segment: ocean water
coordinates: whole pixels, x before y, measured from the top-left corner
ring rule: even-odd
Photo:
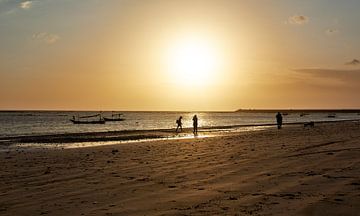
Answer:
[[[129,130],[146,130],[167,129],[176,127],[175,121],[180,115],[183,116],[183,127],[192,127],[192,116],[197,113],[199,120],[199,127],[210,127],[215,128],[224,126],[247,125],[257,125],[275,123],[275,113],[243,112],[199,112],[195,113],[189,112],[122,112],[123,116],[126,120],[119,122],[106,122],[106,124],[90,124],[86,125],[74,124],[69,120],[75,115],[81,116],[98,114],[100,112],[70,111],[0,111],[0,138],[17,136],[30,135],[58,134],[63,133],[93,132],[120,131]],[[330,121],[360,119],[359,113],[337,113],[335,118],[328,118],[328,113],[320,113],[316,112],[302,117],[297,113],[290,113],[284,116],[284,123],[315,121]],[[110,117],[112,112],[101,112],[103,116]]]

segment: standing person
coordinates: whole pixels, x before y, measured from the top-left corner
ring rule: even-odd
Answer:
[[[193,119],[193,133],[196,134],[197,134],[198,128],[198,120],[197,115],[194,115],[192,121]]]
[[[180,116],[179,119],[176,120],[177,128],[176,127],[176,132],[178,132],[179,127],[181,132],[182,130],[182,116]]]
[[[283,119],[281,114],[279,111],[276,116],[277,125],[278,129],[281,129],[282,125],[282,119]]]

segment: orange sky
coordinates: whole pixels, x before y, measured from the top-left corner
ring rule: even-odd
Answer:
[[[360,7],[360,1],[322,1],[310,2],[277,0],[264,2],[227,0],[223,1],[169,1],[163,0],[117,1],[113,0],[105,1],[90,0],[86,1],[14,1],[0,0],[0,109],[133,110],[187,110],[228,111],[245,108],[360,108],[360,100],[357,95],[360,90],[360,65],[357,60],[360,56],[360,28],[357,22],[360,16],[355,9]]]

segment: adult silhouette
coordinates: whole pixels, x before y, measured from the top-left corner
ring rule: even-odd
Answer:
[[[196,134],[197,134],[198,128],[198,120],[197,115],[194,115],[192,121],[193,119],[193,133]]]
[[[176,120],[177,128],[176,127],[176,131],[177,133],[179,128],[181,132],[182,130],[182,116],[180,116],[179,119]]]
[[[276,116],[277,125],[278,129],[281,129],[282,127],[282,122],[283,118],[280,112],[278,112]]]

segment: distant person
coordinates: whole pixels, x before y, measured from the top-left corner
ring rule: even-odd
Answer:
[[[193,119],[193,133],[196,134],[197,134],[198,128],[198,120],[197,115],[194,115],[192,121]]]
[[[179,119],[176,120],[177,128],[176,127],[176,131],[177,133],[179,128],[181,132],[182,130],[182,116],[180,116]]]
[[[280,112],[278,112],[276,116],[277,125],[278,129],[281,129],[282,127],[282,122],[283,118]]]

